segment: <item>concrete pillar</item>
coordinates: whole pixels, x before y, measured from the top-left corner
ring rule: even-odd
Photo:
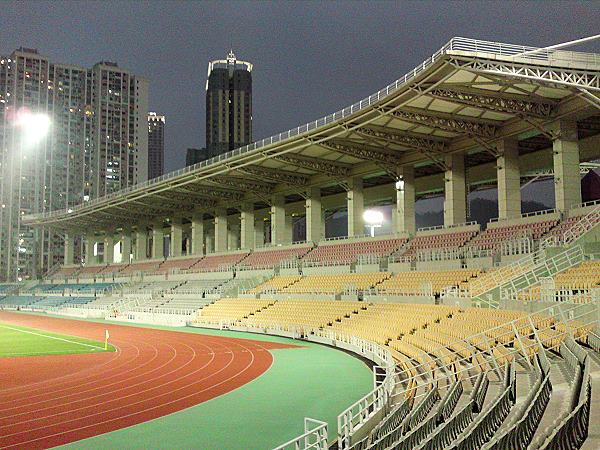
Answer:
[[[445,162],[449,169],[445,173],[445,190],[444,213],[444,225],[446,226],[465,223],[467,219],[466,212],[467,214],[466,179],[465,163],[463,154],[454,154],[450,155],[446,155]]]
[[[359,177],[355,177],[348,180],[349,190],[347,193],[348,228],[348,237],[364,235],[365,233],[365,229],[363,217],[364,207],[363,180]]]
[[[202,255],[204,251],[204,228],[203,213],[198,214],[193,216],[191,222],[191,255]]]
[[[173,218],[171,222],[171,228],[170,251],[170,257],[177,257],[182,256],[182,243],[183,233],[182,222],[181,218]]]
[[[413,235],[416,231],[415,195],[414,172],[414,167],[412,166],[403,166],[398,169],[398,175],[402,180],[395,184],[396,198],[396,206],[393,211],[394,227],[394,232],[401,233],[407,232]]]
[[[163,222],[161,221],[153,224],[152,231],[152,240],[153,238],[152,246],[151,259],[160,259],[164,258],[164,239]]]
[[[136,233],[135,261],[142,261],[147,259],[148,232],[146,226],[138,226]]]
[[[227,222],[227,212],[226,208],[215,208],[214,235],[214,242],[215,252],[222,252],[226,251],[228,247],[227,244],[228,231]]]
[[[577,129],[577,125],[575,121],[558,121],[551,127],[558,137],[553,142],[553,159],[555,191],[555,207],[562,212],[566,212],[574,205],[581,203],[582,199],[581,192],[581,178],[579,168],[580,159]]]
[[[241,205],[240,226],[240,247],[243,249],[251,249],[255,247],[255,222],[254,207],[253,203],[247,202]]]
[[[310,242],[317,242],[323,239],[325,230],[324,227],[324,220],[322,208],[320,188],[316,187],[308,188],[307,197],[305,204],[306,212],[306,240]]]
[[[498,217],[501,219],[510,219],[519,218],[521,214],[521,202],[520,179],[518,140],[515,138],[507,138],[500,140],[497,144],[497,149],[500,156],[497,158],[497,175],[498,205]]]
[[[93,234],[89,234],[85,236],[85,261],[86,265],[91,265],[96,264],[97,260],[96,256],[94,254],[94,247],[96,243],[96,239]]]
[[[265,222],[264,222],[263,218],[259,218],[259,219],[255,221],[254,230],[254,247],[262,246],[265,244],[264,231],[264,226]]]
[[[285,199],[283,195],[276,195],[272,197],[271,216],[271,245],[282,245],[286,243],[286,226]]]
[[[74,236],[71,234],[65,233],[64,238],[64,265],[72,265],[74,262]]]
[[[114,260],[114,236],[111,234],[107,234],[104,238],[104,263],[107,264],[113,264]]]
[[[130,256],[132,252],[132,248],[131,229],[123,229],[121,237],[121,250],[122,258],[121,263],[130,263]]]

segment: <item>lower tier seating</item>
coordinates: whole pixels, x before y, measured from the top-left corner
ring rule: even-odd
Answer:
[[[327,325],[356,313],[361,309],[365,307],[364,303],[357,302],[324,301],[316,300],[286,300],[275,302],[270,306],[255,314],[241,320],[241,324],[281,324],[288,325],[290,324],[307,326],[319,328]]]
[[[273,304],[274,300],[253,299],[245,298],[225,298],[205,307],[199,312],[195,322],[201,324],[209,324],[218,323],[221,321],[226,321],[237,322]]]

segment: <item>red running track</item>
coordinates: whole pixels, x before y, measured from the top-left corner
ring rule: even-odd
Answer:
[[[102,340],[105,328],[109,330],[111,343],[118,348],[117,352],[109,353],[0,358],[0,448],[48,448],[134,425],[190,407],[236,389],[263,374],[272,365],[272,356],[268,350],[294,347],[276,343],[116,325],[37,316],[5,312],[0,312],[0,321],[64,334]]]

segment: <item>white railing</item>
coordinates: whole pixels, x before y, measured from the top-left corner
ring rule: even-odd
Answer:
[[[561,246],[570,245],[578,240],[590,231],[600,224],[600,204],[599,206],[590,211],[573,225],[568,228],[561,236],[551,235],[541,241],[540,248],[543,249],[554,246]]]
[[[304,434],[301,435],[277,447],[272,450],[328,450],[328,423],[309,418],[304,418]]]
[[[528,288],[540,282],[545,277],[550,277],[558,273],[580,264],[584,259],[584,253],[582,247],[577,245],[562,252],[551,258],[543,260],[530,269],[515,277],[500,286],[500,299],[505,300],[513,298],[518,298],[519,293]]]
[[[440,230],[451,229],[455,228],[471,226],[479,224],[475,221],[469,221],[471,222],[467,222],[449,225],[442,225],[426,227],[419,228],[418,227],[417,232],[425,231]]]
[[[546,290],[542,288],[539,293],[525,290],[516,293],[511,291],[507,297],[511,300],[518,300],[528,302],[550,302],[573,303],[600,303],[600,288],[586,289],[552,289]]]

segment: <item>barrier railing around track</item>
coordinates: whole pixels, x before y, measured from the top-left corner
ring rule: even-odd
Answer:
[[[273,450],[328,450],[328,423],[309,418],[304,418],[304,427],[305,433],[277,447]]]

